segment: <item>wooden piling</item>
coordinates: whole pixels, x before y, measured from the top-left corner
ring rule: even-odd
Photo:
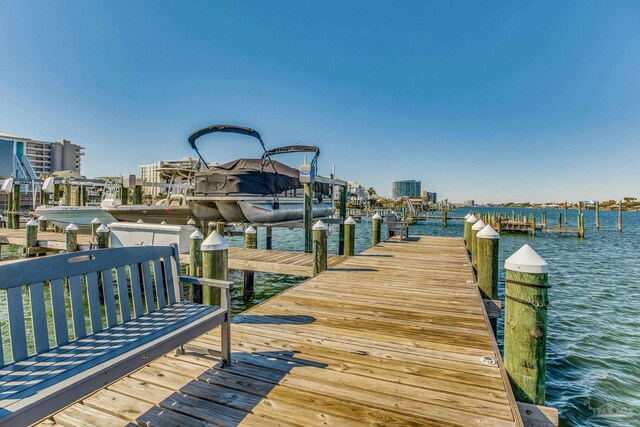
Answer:
[[[266,249],[268,250],[272,250],[272,231],[273,231],[271,226],[267,226],[266,229]]]
[[[563,216],[561,212],[558,215],[558,229],[560,230],[562,227],[562,216]]]
[[[105,249],[109,247],[109,240],[110,230],[106,225],[102,224],[96,229],[95,237],[96,235],[96,247],[99,249]]]
[[[312,253],[313,238],[312,234],[313,220],[313,188],[311,183],[304,183],[304,225],[305,247],[305,253]]]
[[[217,233],[221,235],[222,237],[225,233],[225,228],[226,224],[223,222],[220,221],[216,223],[216,229]]]
[[[60,184],[54,182],[54,188],[52,197],[54,204],[58,205],[59,204],[60,196]]]
[[[470,215],[465,221],[464,228],[464,236],[465,244],[467,251],[467,252],[471,253],[472,249],[472,232],[471,234],[473,224],[477,223],[477,219],[474,215]]]
[[[600,206],[598,201],[596,201],[595,204],[595,223],[596,229],[600,229]]]
[[[505,286],[504,362],[516,400],[537,405],[545,404],[547,315],[548,295],[548,265],[529,245],[525,245],[505,261],[506,278]]]
[[[341,221],[339,228],[339,245],[338,249],[339,255],[344,255],[344,242],[345,230],[343,222],[346,220],[347,202],[347,190],[346,186],[340,186],[340,207],[339,214]]]
[[[216,223],[211,221],[207,223],[206,233],[202,233],[206,236],[207,236],[213,232],[215,229],[216,231]]]
[[[349,256],[353,256],[355,253],[355,235],[356,221],[350,216],[344,221],[345,231],[344,255]]]
[[[313,275],[315,276],[327,269],[327,226],[320,220],[315,223],[313,227]]]
[[[67,180],[64,185],[64,205],[67,206],[71,206],[71,195],[72,187],[71,185]]]
[[[482,291],[483,297],[494,300],[498,299],[498,278],[499,268],[498,264],[499,234],[490,226],[486,226],[476,234],[477,242],[477,282],[480,289]]]
[[[202,256],[201,247],[204,237],[200,230],[195,230],[190,236],[189,268],[189,274],[193,276],[202,276]],[[202,303],[202,288],[199,286],[191,285],[189,291],[191,301],[198,303]]]
[[[129,195],[129,190],[128,188],[121,185],[120,190],[121,188],[121,204],[124,205],[128,205]]]
[[[584,236],[584,214],[581,213],[579,216],[578,227],[578,236],[579,238],[583,238]]]
[[[532,211],[531,216],[531,232],[533,237],[537,236],[536,235],[536,221],[535,216]]]
[[[96,217],[91,222],[91,233],[92,239],[96,239],[96,234],[98,229],[102,224],[100,220]]]
[[[48,227],[48,219],[43,215],[42,215],[38,218],[39,230],[44,232],[47,231]]]
[[[383,217],[377,212],[372,218],[372,246],[376,245],[381,242],[382,229],[382,225]]]
[[[37,247],[38,222],[34,219],[30,219],[26,224],[25,229],[25,240],[26,242],[25,255],[28,256],[30,255],[29,249]]]
[[[228,243],[219,232],[215,231],[208,236],[203,242],[201,246],[202,260],[202,277],[211,279],[228,280]],[[203,299],[203,304],[207,305],[220,306],[221,302],[220,290],[205,286],[202,291]]]
[[[446,209],[444,207],[442,210],[442,220],[443,228],[446,228],[448,224],[447,223],[448,217],[448,213]]]
[[[254,287],[255,275],[254,271],[245,269],[243,272],[244,283],[243,294],[245,298],[251,298],[254,293]],[[257,232],[255,228],[250,225],[244,232],[244,245],[246,249],[257,249]]]
[[[471,230],[471,257],[472,265],[476,270],[477,266],[477,235],[479,231],[483,229],[487,225],[482,220],[478,220],[472,225]]]
[[[80,186],[76,186],[75,189],[74,196],[75,194],[75,199],[73,205],[76,206],[82,206],[82,187]]]
[[[133,204],[138,205],[142,204],[142,185],[137,185],[134,187],[133,200]]]
[[[618,231],[621,232],[622,232],[622,206],[623,202],[621,199],[618,208]]]
[[[564,224],[567,224],[568,212],[568,203],[569,202],[565,201],[564,210]]]
[[[14,212],[10,215],[12,216],[11,229],[20,229],[20,216],[18,212],[20,211],[20,198],[21,200],[20,191],[20,184],[14,184],[12,195],[12,200],[11,198],[12,203],[11,210]]]
[[[66,244],[66,253],[77,252],[77,238],[78,228],[75,224],[71,223],[65,228],[66,240],[65,238]]]

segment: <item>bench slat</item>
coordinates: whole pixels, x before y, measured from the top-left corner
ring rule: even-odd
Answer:
[[[160,260],[153,260],[154,271],[155,281],[155,286],[159,308],[162,308],[166,306],[165,289],[164,278],[162,266]]]
[[[126,322],[131,320],[131,313],[129,303],[129,296],[127,279],[126,270],[124,266],[117,267],[117,282],[118,294],[121,317],[122,322]]]
[[[141,290],[140,275],[140,264],[133,264],[129,266],[130,272],[130,277],[132,290],[132,294],[134,305],[134,317],[139,317],[144,314],[142,304]]]
[[[50,281],[50,287],[53,316],[54,330],[56,341],[56,345],[60,346],[69,342],[69,334],[67,320],[65,301],[65,294],[64,285],[62,279],[57,279]]]
[[[81,276],[73,276],[69,278],[69,285],[71,305],[72,318],[74,330],[74,335],[76,339],[82,338],[86,336],[86,327],[82,294]]]
[[[35,351],[38,353],[43,352],[49,349],[49,342],[44,293],[44,284],[41,282],[30,284],[29,289],[33,330],[35,347]]]
[[[150,270],[149,261],[145,261],[141,263],[143,270],[143,278],[145,302],[147,314],[155,311],[155,304],[153,292],[153,288],[151,278]]]
[[[103,330],[101,310],[99,285],[97,272],[92,272],[86,274],[89,308],[89,312],[91,327],[93,333],[99,332]]]
[[[9,325],[12,351],[13,360],[16,361],[26,358],[28,355],[25,326],[24,307],[22,297],[22,286],[7,289],[7,298]]]
[[[178,275],[174,267],[175,262],[171,256],[163,258],[166,275],[169,304],[173,304],[177,302],[182,300],[177,293],[177,288],[175,284],[179,281],[177,279]]]
[[[104,301],[106,313],[107,326],[111,327],[117,324],[117,316],[116,311],[114,291],[112,273],[112,269],[102,270],[103,293],[104,295]]]

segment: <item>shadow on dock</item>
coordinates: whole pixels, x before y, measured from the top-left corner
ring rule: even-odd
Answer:
[[[311,316],[301,315],[271,315],[267,316],[247,314],[242,314],[233,318],[232,323],[257,324],[309,324],[315,322],[315,318]]]

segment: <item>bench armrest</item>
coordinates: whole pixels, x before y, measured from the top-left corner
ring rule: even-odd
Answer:
[[[179,276],[178,278],[181,283],[193,284],[212,287],[223,289],[231,289],[233,286],[233,282],[214,279],[210,279],[192,276]]]

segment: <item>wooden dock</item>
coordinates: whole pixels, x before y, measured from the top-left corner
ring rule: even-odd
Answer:
[[[47,231],[47,232],[38,231],[37,248],[47,251],[64,251],[66,247],[65,242],[65,234]],[[8,229],[2,228],[0,231],[0,245],[18,245],[24,247],[26,246],[26,239],[25,234],[26,232],[24,228],[16,229]],[[77,235],[78,245],[80,250],[88,250],[92,240],[91,236],[82,234]]]
[[[522,422],[469,263],[461,238],[416,237],[406,240],[384,242],[269,300],[236,317],[232,329],[233,366],[219,369],[214,350],[219,350],[219,339],[213,331],[191,342],[186,355],[166,355],[49,418],[43,425],[87,426],[138,425],[233,426],[348,425],[521,426]]]

